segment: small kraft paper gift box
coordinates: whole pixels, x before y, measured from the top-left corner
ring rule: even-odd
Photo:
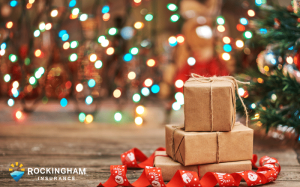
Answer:
[[[238,122],[233,127],[232,131],[228,132],[187,132],[182,128],[175,125],[165,125],[166,139],[166,150],[167,154],[174,160],[179,162],[185,166],[225,162],[245,160],[251,160],[253,153],[253,129],[251,129]]]
[[[252,169],[252,164],[250,160],[231,162],[227,162],[216,164],[192,165],[194,166],[184,166],[178,162],[177,162],[173,160],[168,156],[167,155],[165,151],[156,151],[155,154],[154,166],[160,168],[162,173],[162,176],[165,181],[170,181],[175,174],[177,170],[182,170],[193,171],[198,173],[199,178],[203,177],[205,173],[210,172],[228,173],[232,173],[250,170]]]
[[[199,75],[195,74],[191,74],[191,78],[186,81],[184,85],[184,115],[185,119],[184,123],[185,127],[185,131],[231,131],[236,120],[236,101],[235,92],[238,87],[237,83],[248,84],[247,82],[241,82],[230,76],[216,77],[203,77]],[[244,107],[247,116],[246,108],[242,100],[239,95],[238,95]],[[248,121],[246,118],[246,123]]]

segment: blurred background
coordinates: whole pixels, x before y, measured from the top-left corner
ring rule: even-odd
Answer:
[[[1,0],[0,7],[0,73],[2,78],[0,82],[0,123],[18,125],[34,123],[79,123],[84,127],[103,124],[124,127],[133,125],[137,128],[160,126],[167,123],[183,123],[183,106],[184,102],[183,85],[192,72],[205,76],[231,75],[253,83],[251,87],[241,86],[237,92],[243,97],[251,115],[252,127],[258,130],[267,130],[269,136],[282,140],[286,138],[291,139],[296,143],[299,139],[299,84],[300,76],[299,69],[300,63],[297,64],[298,48],[297,37],[290,38],[294,43],[283,39],[286,30],[290,29],[287,24],[297,25],[298,1],[282,0],[275,1],[257,0],[121,0],[35,0]],[[289,84],[292,91],[288,92],[273,82],[268,82],[269,79],[280,79],[283,87]],[[272,33],[283,41],[282,45],[270,40],[268,33]],[[246,119],[238,102],[241,122]],[[285,17],[286,12],[294,15]],[[275,74],[278,70],[283,74]],[[287,76],[289,81],[283,82]],[[290,21],[285,23],[282,19]]]

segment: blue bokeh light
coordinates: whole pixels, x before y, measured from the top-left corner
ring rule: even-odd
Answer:
[[[103,14],[108,13],[110,9],[109,6],[105,5],[104,7],[103,5],[102,12]]]
[[[88,82],[88,86],[92,88],[93,87],[96,85],[96,81],[94,79],[90,79]]]
[[[240,18],[240,23],[243,25],[247,25],[248,24],[248,20],[245,18]]]
[[[63,40],[61,41],[67,41],[69,39],[69,35],[67,33],[63,35],[61,39]]]
[[[152,93],[156,94],[157,93],[161,90],[160,89],[159,85],[155,84],[151,87],[151,89]]]
[[[2,43],[0,49],[1,47],[1,51],[2,50],[6,49],[7,46],[6,43]]]
[[[132,54],[128,53],[126,54],[125,54],[123,58],[124,60],[124,61],[128,62],[132,60],[133,56]]]
[[[60,102],[61,106],[63,107],[67,106],[68,102],[66,98],[62,98]]]
[[[61,30],[60,32],[59,30],[58,36],[61,37],[65,34],[67,34],[67,31],[65,30]]]
[[[76,4],[76,0],[71,0],[69,3],[69,7],[71,8],[75,6]]]
[[[224,51],[227,52],[231,52],[232,50],[232,48],[230,44],[225,44],[223,47]]]
[[[18,2],[16,0],[12,0],[10,3],[10,6],[13,7],[17,6]]]
[[[93,100],[92,96],[87,96],[85,100],[86,104],[89,105],[93,102]]]

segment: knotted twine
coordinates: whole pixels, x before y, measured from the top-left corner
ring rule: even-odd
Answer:
[[[250,84],[250,82],[243,82],[235,79],[235,78],[231,76],[227,76],[215,77],[217,76],[211,77],[206,77],[193,73],[191,73],[191,76],[194,80],[205,83],[210,83],[210,105],[211,123],[211,133],[213,130],[213,107],[212,103],[213,99],[212,90],[212,83],[215,81],[227,81],[233,83],[236,90],[238,96],[243,106],[246,116],[246,125],[248,128],[248,114],[247,109],[243,101],[243,100],[239,94],[238,91],[239,88],[238,83],[243,84]],[[236,107],[236,102],[234,100],[234,111]],[[231,127],[232,127],[235,122],[234,121],[231,125]]]

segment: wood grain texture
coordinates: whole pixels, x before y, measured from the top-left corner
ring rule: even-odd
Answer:
[[[99,123],[93,123],[88,125],[76,122],[34,122],[17,124],[13,122],[0,123],[0,186],[95,186],[100,182],[105,182],[110,175],[109,170],[109,165],[121,164],[120,158],[120,154],[134,147],[140,148],[145,154],[150,155],[158,146],[165,146],[164,127],[156,124],[152,125],[149,124],[142,127],[137,127],[131,124],[125,125],[111,125]],[[266,155],[278,158],[282,166],[282,170],[277,181],[265,186],[276,187],[283,186],[296,187],[300,187],[300,167],[297,158],[296,152],[293,148],[277,142],[272,139],[261,138],[260,136],[255,138],[254,152],[260,157]],[[83,176],[78,174],[75,181],[45,181],[37,180],[37,176],[29,176],[26,172],[19,182],[15,182],[11,177],[8,170],[10,163],[18,162],[23,164],[25,168],[32,167],[34,168],[51,167],[87,168],[87,174]],[[135,181],[140,175],[143,170],[128,170],[128,177],[131,182]],[[243,182],[241,186],[247,186]]]

